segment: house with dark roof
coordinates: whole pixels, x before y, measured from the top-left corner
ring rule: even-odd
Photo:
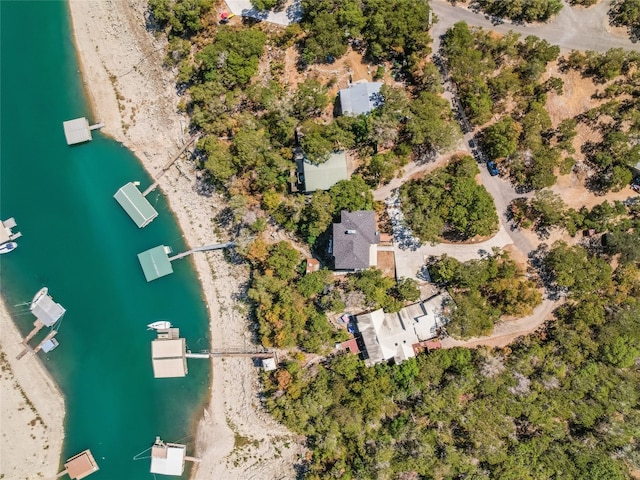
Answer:
[[[339,91],[340,106],[340,110],[343,115],[357,116],[363,114],[367,114],[383,103],[383,99],[380,94],[380,90],[382,86],[382,82],[359,82],[351,85],[347,88]]]
[[[329,253],[334,257],[334,269],[350,271],[362,270],[377,265],[377,247],[380,235],[376,227],[375,213],[371,211],[357,211],[353,212],[341,211],[341,223],[334,223],[332,230],[332,240]]]

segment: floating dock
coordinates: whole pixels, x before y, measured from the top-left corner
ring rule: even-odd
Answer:
[[[157,437],[151,449],[151,459],[150,472],[154,474],[180,476],[184,471],[185,461],[200,462],[200,459],[192,457],[186,455],[186,446],[182,444],[172,443],[166,443],[159,438],[161,437]],[[138,459],[139,455],[135,455],[134,460]]]
[[[139,228],[143,228],[157,217],[158,213],[145,197],[138,189],[139,182],[129,182],[119,189],[114,196],[116,200]]]
[[[142,267],[145,278],[149,282],[173,273],[173,269],[171,265],[171,261],[183,258],[193,253],[198,252],[209,251],[234,247],[237,245],[233,242],[209,245],[195,248],[171,257],[169,256],[172,252],[170,247],[161,245],[138,254],[138,259]]]
[[[64,465],[65,469],[56,476],[57,479],[67,474],[73,480],[80,480],[99,470],[97,463],[90,450],[88,449],[74,456],[67,460]]]
[[[22,342],[24,348],[15,358],[20,359],[28,353],[35,354],[42,349],[46,354],[54,349],[59,345],[58,341],[54,338],[58,332],[54,327],[62,317],[67,310],[58,303],[54,302],[52,298],[48,293],[48,288],[44,287],[35,294],[30,305],[30,311],[36,318],[32,331],[26,336]],[[29,341],[44,327],[53,327],[47,335],[34,349],[28,345]]]
[[[19,232],[14,232],[11,230],[17,226],[17,225],[13,217],[6,220],[0,222],[0,245],[15,240],[23,235]]]
[[[92,140],[91,131],[96,129],[103,128],[104,124],[99,123],[91,126],[86,118],[83,117],[63,122],[63,125],[66,141],[68,145],[72,145],[86,142]]]
[[[186,346],[185,339],[179,337],[179,328],[171,328],[167,329],[158,330],[158,337],[152,341],[152,359],[154,378],[165,378],[184,377],[188,372],[186,357]]]

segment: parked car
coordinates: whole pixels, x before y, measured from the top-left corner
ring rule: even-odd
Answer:
[[[635,192],[640,193],[640,177],[635,177],[631,183],[631,187]]]
[[[494,176],[499,175],[499,171],[496,163],[492,160],[491,160],[487,162],[487,168],[491,176]]]

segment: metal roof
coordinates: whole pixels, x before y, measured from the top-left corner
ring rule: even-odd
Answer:
[[[367,352],[367,364],[372,365],[393,358],[397,364],[415,355],[414,344],[436,337],[438,328],[448,322],[445,311],[452,299],[445,291],[426,300],[403,308],[397,313],[384,313],[382,309],[355,317]]]
[[[63,122],[63,126],[67,144],[70,145],[81,143],[92,140],[91,133],[88,120],[83,117]]]
[[[147,282],[149,282],[169,274],[173,273],[171,262],[170,263],[167,250],[170,248],[161,245],[138,254],[138,258]]]
[[[184,464],[186,453],[186,449],[185,445],[167,443],[161,446],[154,445],[152,449],[151,464],[150,472],[153,473],[165,475],[182,475],[184,468]]]
[[[138,189],[134,183],[129,182],[117,191],[114,197],[139,228],[142,228],[150,223],[153,219],[157,217],[158,213]]]
[[[358,82],[345,89],[339,91],[341,110],[342,114],[355,116],[369,113],[383,102],[379,92],[382,86],[382,82]]]
[[[157,339],[152,341],[152,360],[154,375],[155,378],[160,378],[183,377],[187,374],[186,351],[186,344],[184,338],[177,338],[173,339]]]
[[[303,162],[303,169],[305,192],[313,192],[317,190],[327,190],[340,181],[348,179],[347,164],[346,155],[344,151],[338,151],[332,153],[326,162],[318,165],[313,164],[305,159]]]
[[[85,478],[99,469],[99,468],[90,450],[86,450],[71,458],[64,464],[66,473],[68,474],[71,479],[78,480]]]
[[[33,302],[30,307],[31,312],[47,327],[54,325],[64,314],[67,311],[58,303],[54,302],[51,296],[47,295],[43,295],[38,298],[36,302]]]

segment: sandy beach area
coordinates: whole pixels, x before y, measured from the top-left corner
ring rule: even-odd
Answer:
[[[92,121],[105,123],[103,131],[133,151],[151,175],[155,176],[189,138],[188,119],[177,111],[178,97],[175,88],[175,74],[162,68],[165,44],[163,36],[156,37],[145,29],[147,0],[70,0],[69,4],[75,39],[87,94],[93,109]],[[250,358],[213,359],[213,379],[210,402],[198,425],[197,451],[188,453],[201,459],[192,475],[196,479],[295,479],[294,465],[304,452],[300,439],[269,417],[260,405],[258,394],[258,371]],[[230,265],[224,260],[221,252],[207,252],[192,256],[202,287],[209,314],[213,349],[248,346],[252,341],[245,306],[234,301],[248,277],[247,267]],[[166,196],[183,232],[186,243],[192,247],[227,240],[216,238],[214,220],[225,200],[215,194],[202,195],[193,163],[181,159],[160,179],[160,187]]]
[[[22,337],[9,314],[8,306],[0,298],[0,364],[1,368],[0,389],[0,478],[25,480],[54,478],[58,470],[64,437],[63,427],[65,415],[65,404],[61,393],[42,363],[39,357],[28,355],[17,361],[16,357],[22,350]]]

